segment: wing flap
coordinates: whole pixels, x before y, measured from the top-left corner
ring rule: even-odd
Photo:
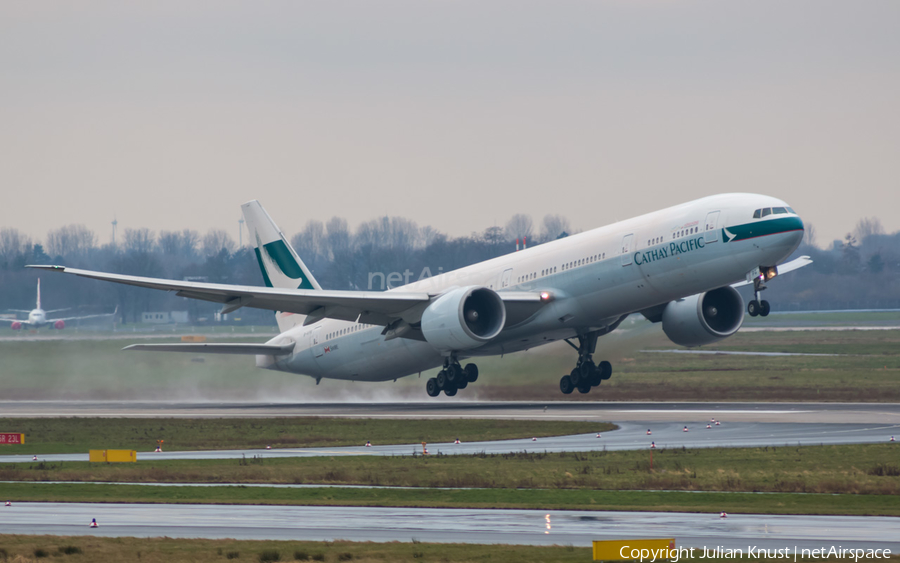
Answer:
[[[131,351],[155,351],[201,353],[249,355],[271,355],[275,356],[292,354],[294,347],[293,343],[281,345],[246,343],[177,343],[175,344],[138,344],[127,346],[122,350]]]

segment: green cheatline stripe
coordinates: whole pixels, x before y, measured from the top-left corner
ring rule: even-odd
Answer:
[[[726,242],[731,241],[731,242],[775,234],[801,230],[803,230],[803,224],[799,217],[784,217],[765,221],[750,223],[723,228],[722,236],[722,240]]]
[[[266,287],[273,287],[273,286],[269,278],[262,260],[259,248],[254,248],[255,253],[258,261],[258,264],[262,273]]]

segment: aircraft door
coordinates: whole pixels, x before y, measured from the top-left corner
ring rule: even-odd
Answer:
[[[324,347],[321,341],[321,326],[314,329],[310,338],[310,346],[312,349],[315,357],[321,357],[324,353]]]
[[[623,237],[622,245],[621,250],[621,262],[623,266],[631,265],[633,261],[632,251],[633,249],[633,244],[634,234],[628,234]]]
[[[718,231],[717,224],[720,211],[708,212],[706,219],[704,237],[706,243],[716,242],[718,239]]]
[[[508,269],[502,272],[500,283],[499,285],[500,289],[507,288],[510,284],[513,269]]]

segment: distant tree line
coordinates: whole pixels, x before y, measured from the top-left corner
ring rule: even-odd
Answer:
[[[155,232],[147,228],[125,229],[116,244],[98,245],[96,235],[82,225],[68,225],[49,231],[43,244],[12,228],[0,228],[0,310],[33,308],[36,278],[41,277],[44,308],[81,307],[92,312],[107,312],[118,306],[122,323],[140,322],[141,312],[188,310],[192,320],[212,319],[219,305],[179,298],[167,293],[25,269],[24,264],[55,264],[133,275],[248,285],[264,284],[252,248],[239,247],[226,231],[213,229],[203,235],[193,230]],[[516,214],[503,227],[493,226],[466,236],[452,237],[402,217],[384,217],[366,222],[352,230],[345,219],[334,217],[327,221],[311,220],[290,241],[324,288],[332,289],[382,290],[516,251],[516,241],[528,241],[528,247],[566,236],[573,231],[567,219],[558,215],[547,215],[538,227],[528,215]],[[807,224],[804,241],[796,255],[809,254],[815,264],[772,283],[767,297],[774,309],[873,308],[900,308],[900,251],[900,232],[886,234],[877,218],[865,218],[841,240],[822,248],[817,245],[815,227]],[[247,323],[273,323],[272,313],[245,308],[232,315]]]

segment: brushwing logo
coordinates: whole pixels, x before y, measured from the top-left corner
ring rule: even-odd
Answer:
[[[292,260],[286,247],[282,253],[288,255],[281,257],[272,255],[272,248],[282,241],[276,241],[266,244],[261,243],[258,232],[254,232],[257,247],[256,252],[264,272],[269,281],[269,285],[273,287],[272,280],[279,280],[278,287],[298,287],[302,287],[305,282],[301,274],[300,266],[295,263],[287,263],[282,266],[282,262],[286,260]],[[286,273],[285,266],[291,271]]]
[[[726,243],[732,241],[737,235],[730,232],[727,228],[723,228],[723,232],[725,240]]]

